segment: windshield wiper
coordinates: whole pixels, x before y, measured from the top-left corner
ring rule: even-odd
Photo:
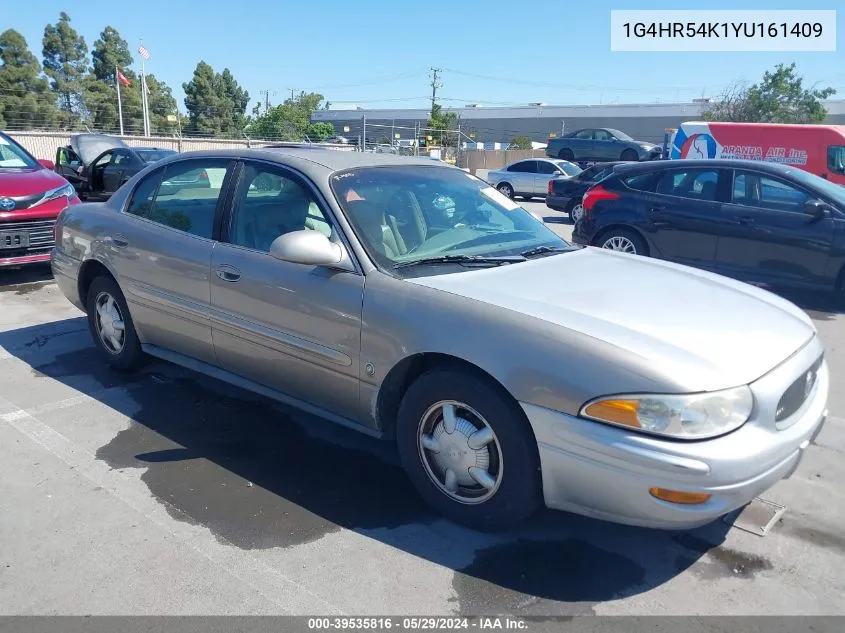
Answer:
[[[498,265],[514,263],[525,261],[526,258],[520,255],[495,257],[464,255],[443,255],[396,263],[393,268],[402,268],[411,266],[444,263],[472,264],[493,265]]]
[[[521,253],[521,257],[528,258],[538,255],[547,253],[566,252],[573,250],[571,247],[549,246],[540,246],[525,251]]]

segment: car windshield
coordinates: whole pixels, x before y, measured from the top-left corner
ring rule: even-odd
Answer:
[[[461,170],[448,167],[413,165],[395,165],[382,167],[369,167],[339,172],[331,177],[332,190],[367,252],[381,267],[391,269],[401,265],[407,270],[408,264],[433,257],[488,257],[515,256],[538,247],[547,246],[553,249],[567,249],[571,246],[526,210],[478,178]]]
[[[613,129],[606,130],[613,135],[616,139],[624,141],[630,141],[635,140],[625,133],[619,130]]]
[[[0,169],[38,169],[40,166],[37,161],[11,139],[5,135],[0,134]]]
[[[135,149],[136,152],[144,163],[153,163],[178,153],[172,150],[162,149]]]
[[[558,160],[559,161],[554,161],[557,166],[560,167],[567,176],[573,176],[577,175],[583,171],[580,167],[568,161]]]
[[[794,168],[786,168],[788,174],[797,182],[808,187],[811,187],[819,191],[824,195],[832,199],[841,207],[845,208],[845,186],[840,185],[800,169]]]

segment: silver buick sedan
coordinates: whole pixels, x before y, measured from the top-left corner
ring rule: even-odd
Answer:
[[[322,149],[266,149],[187,153],[156,163],[134,177],[107,202],[68,207],[57,221],[52,271],[65,296],[87,314],[93,340],[107,363],[128,371],[152,355],[282,401],[354,429],[395,442],[404,467],[422,497],[448,518],[481,529],[503,529],[526,518],[541,505],[622,523],[668,529],[692,528],[739,508],[792,472],[825,421],[829,381],[822,345],[809,318],[794,305],[760,289],[694,269],[630,255],[570,245],[525,210],[481,180],[461,170],[424,159]],[[210,184],[202,189],[179,184],[199,180]]]

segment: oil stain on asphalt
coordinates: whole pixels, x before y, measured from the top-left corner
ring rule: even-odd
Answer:
[[[723,578],[752,578],[761,571],[769,571],[773,569],[772,563],[764,557],[739,551],[723,546],[714,547],[707,541],[686,532],[673,537],[675,541],[688,551],[683,554],[679,554],[677,564],[679,568],[689,567],[703,579],[710,580],[717,580]],[[700,560],[696,562],[701,555],[707,553],[709,561]]]

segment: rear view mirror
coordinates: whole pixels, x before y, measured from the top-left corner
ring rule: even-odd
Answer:
[[[810,199],[805,202],[803,207],[804,213],[818,219],[824,217],[829,211],[829,205],[821,200],[817,199]]]
[[[321,232],[310,230],[300,230],[284,234],[276,238],[272,243],[269,251],[270,255],[277,259],[293,263],[316,266],[328,266],[339,264],[343,257],[343,250],[340,245],[332,242]]]

